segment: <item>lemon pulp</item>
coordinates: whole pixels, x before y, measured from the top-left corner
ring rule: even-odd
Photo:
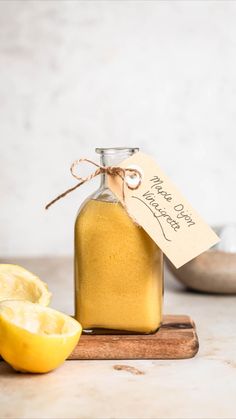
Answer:
[[[51,294],[48,290],[47,284],[40,280],[37,276],[25,269],[20,266],[16,265],[6,264],[0,264],[0,301],[8,299],[14,299],[25,300],[40,304],[46,306],[49,304],[51,298]]]
[[[71,353],[78,341],[83,327],[74,319],[56,310],[26,301],[14,300],[0,302],[0,352],[2,357],[6,361],[14,368],[19,371],[28,372],[48,372],[59,366]]]

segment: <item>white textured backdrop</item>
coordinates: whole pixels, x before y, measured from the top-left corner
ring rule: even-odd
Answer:
[[[1,256],[25,254],[54,254],[71,253],[73,246],[73,224],[76,211],[81,201],[97,183],[82,187],[46,212],[42,209],[47,201],[74,183],[69,174],[69,166],[73,159],[83,156],[94,157],[93,151],[96,146],[137,146],[154,156],[160,165],[173,179],[208,222],[214,224],[236,221],[235,181],[236,177],[236,1],[23,1],[0,1],[0,167],[1,171],[0,248]]]

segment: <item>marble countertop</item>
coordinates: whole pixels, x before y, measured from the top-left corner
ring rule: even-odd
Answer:
[[[195,358],[187,360],[165,361],[144,360],[134,361],[121,361],[117,363],[138,368],[144,374],[136,375],[129,371],[113,369],[117,361],[67,361],[57,370],[45,375],[35,375],[15,373],[6,363],[0,361],[0,418],[126,418],[236,418],[236,296],[216,296],[186,292],[178,282],[174,280],[170,273],[166,271],[165,313],[190,315],[196,323],[200,342],[200,350]],[[52,306],[68,313],[73,312],[72,258],[39,258],[31,259],[17,258],[8,262],[21,264],[36,273],[46,282],[53,293]]]

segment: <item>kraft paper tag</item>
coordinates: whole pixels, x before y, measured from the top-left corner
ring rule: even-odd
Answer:
[[[120,167],[138,169],[142,175],[142,180],[140,185],[136,190],[132,190],[125,186],[125,204],[128,212],[156,243],[170,260],[177,269],[221,240],[213,231],[202,219],[157,165],[151,157],[140,152],[121,162]],[[122,203],[122,180],[117,176],[108,176],[109,187]],[[131,183],[135,181],[135,176],[127,178]]]

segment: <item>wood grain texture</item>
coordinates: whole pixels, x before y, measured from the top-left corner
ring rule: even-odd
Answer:
[[[117,359],[184,359],[194,357],[198,351],[199,345],[195,325],[189,316],[183,315],[164,315],[162,326],[157,333],[146,335],[140,335],[130,334],[126,335],[112,334],[87,335],[83,334],[78,344],[71,355],[68,359],[84,359],[88,360]]]

